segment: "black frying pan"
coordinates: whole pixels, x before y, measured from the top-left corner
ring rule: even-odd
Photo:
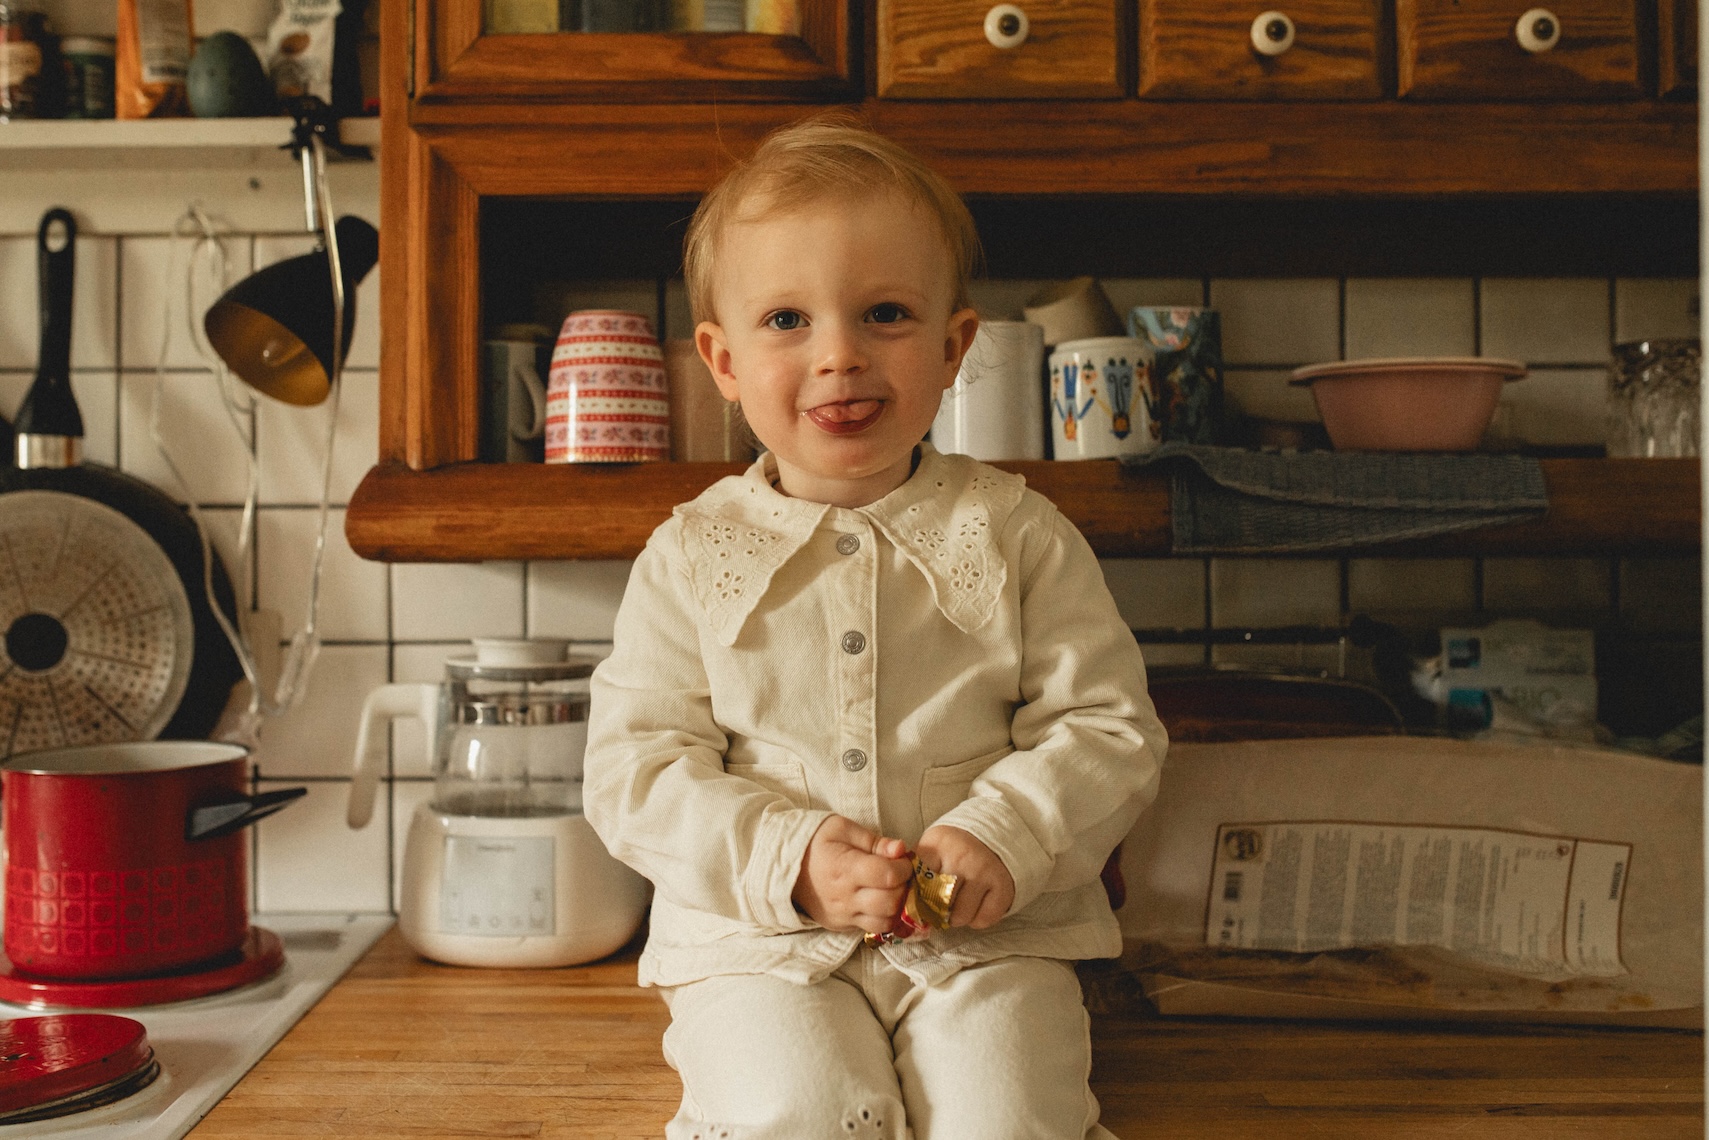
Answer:
[[[9,507],[28,502],[35,535],[51,534],[56,512],[63,514],[68,534],[91,512],[77,500],[91,500],[122,515],[164,554],[185,594],[192,630],[190,646],[174,644],[173,652],[191,651],[188,677],[171,713],[157,707],[152,718],[138,718],[134,692],[129,707],[101,685],[128,686],[122,659],[109,664],[94,683],[75,674],[78,647],[75,622],[88,622],[90,609],[103,603],[100,566],[50,566],[45,554],[37,555],[38,599],[54,594],[50,584],[81,572],[88,581],[59,602],[32,599],[13,570],[26,601],[12,603],[0,621],[0,681],[29,682],[15,685],[9,704],[0,704],[0,757],[11,754],[21,721],[53,714],[67,727],[67,744],[157,736],[174,739],[203,738],[212,730],[242,669],[213,615],[206,595],[200,539],[187,511],[150,484],[105,465],[79,461],[83,422],[71,390],[69,367],[76,224],[70,212],[55,207],[44,214],[38,232],[41,332],[38,373],[15,419],[14,464],[0,470],[0,520]],[[126,626],[118,656],[147,657],[162,633],[159,623]],[[212,556],[213,591],[221,609],[235,623],[235,601],[227,573],[216,554]],[[164,719],[157,733],[145,730],[144,724]],[[116,612],[107,624],[129,620]],[[16,492],[47,492],[24,499]],[[120,576],[132,567],[118,566],[110,561]]]

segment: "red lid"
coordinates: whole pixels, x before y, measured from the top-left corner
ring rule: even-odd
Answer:
[[[110,1014],[81,1013],[52,1015],[0,1021],[0,1114],[7,1114],[84,1094],[147,1068],[153,1060],[144,1025],[134,1020]]]

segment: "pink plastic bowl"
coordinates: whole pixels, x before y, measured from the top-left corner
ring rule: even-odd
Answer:
[[[1509,360],[1447,357],[1351,360],[1302,367],[1293,373],[1292,385],[1309,386],[1332,444],[1337,450],[1407,451],[1475,451],[1493,417],[1504,383],[1525,377],[1526,365]]]

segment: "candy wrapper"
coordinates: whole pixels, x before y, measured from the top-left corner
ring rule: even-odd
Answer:
[[[867,945],[876,946],[928,935],[932,930],[946,928],[950,922],[950,913],[960,886],[959,875],[931,871],[916,856],[913,860],[913,877],[904,896],[903,903],[889,930],[881,934],[868,933],[864,938]]]

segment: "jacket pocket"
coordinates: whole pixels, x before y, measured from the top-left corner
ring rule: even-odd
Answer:
[[[725,763],[725,770],[728,774],[746,779],[768,790],[783,796],[797,807],[804,808],[810,807],[806,777],[803,767],[796,761],[783,761],[756,764],[738,763]]]
[[[942,816],[968,798],[972,783],[989,767],[1014,751],[1013,746],[1005,746],[992,752],[955,764],[927,769],[922,776],[920,799],[923,827],[929,827]]]

